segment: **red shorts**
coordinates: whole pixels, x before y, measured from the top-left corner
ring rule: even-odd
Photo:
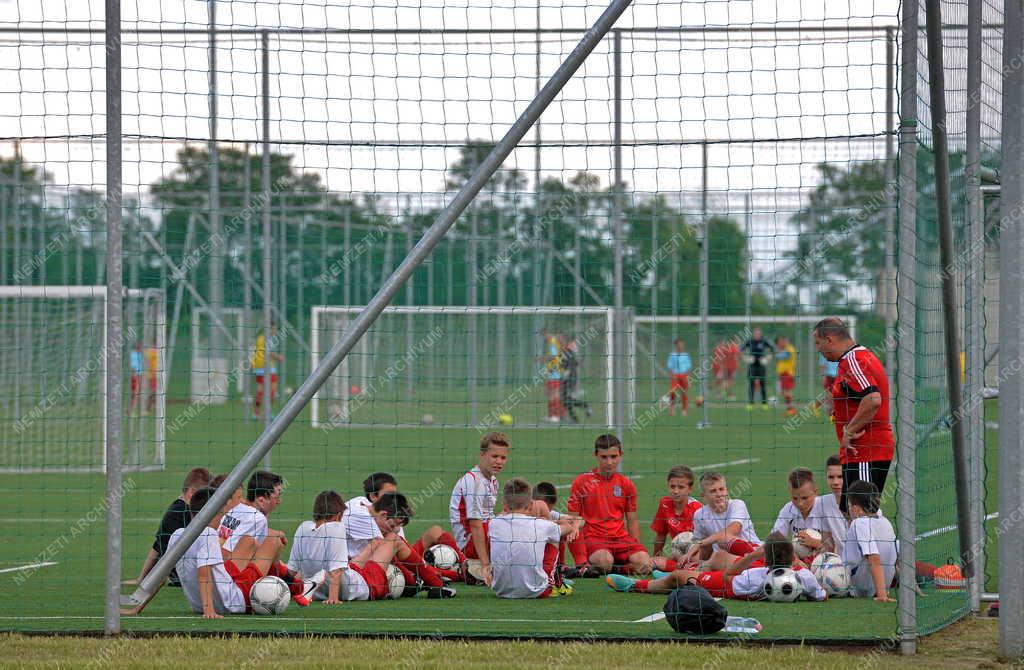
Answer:
[[[629,563],[629,557],[639,552],[646,552],[646,548],[631,536],[627,535],[614,538],[600,537],[584,537],[587,559],[596,551],[605,550],[612,554],[615,565],[625,565]]]
[[[792,391],[795,385],[795,381],[793,376],[787,373],[780,373],[778,376],[781,388],[784,391]]]
[[[726,579],[725,571],[719,570],[717,571],[703,572],[699,574],[697,580],[700,586],[706,589],[713,597],[720,598],[736,598],[731,587],[731,580]]]
[[[131,393],[135,394],[139,391],[140,385],[140,376],[132,374],[130,380],[130,387]]]
[[[149,388],[152,393],[155,393],[157,390],[157,379],[155,378],[151,378],[147,381],[149,381]]]
[[[367,561],[364,566],[360,567],[353,563],[349,563],[349,567],[363,578],[369,588],[371,600],[380,600],[385,599],[389,594],[389,590],[387,574],[380,564],[374,561]]]
[[[241,591],[243,595],[247,613],[251,613],[250,591],[254,583],[264,576],[254,562],[250,563],[245,569],[240,571],[232,560],[225,560],[224,565],[227,572],[235,584]]]
[[[560,388],[561,380],[549,380],[551,379],[545,381],[546,388],[551,389],[556,389],[556,390]]]
[[[264,374],[256,374],[255,377],[256,382],[262,384],[264,380]],[[276,383],[278,379],[277,373],[271,373],[271,383]]]
[[[672,392],[678,388],[684,391],[688,390],[688,374],[672,374],[671,377],[670,387],[669,391]]]
[[[461,550],[467,559],[479,560],[476,549],[471,536],[470,536],[465,547],[464,546]],[[483,522],[483,531],[488,552],[490,552],[489,539],[489,520]]]

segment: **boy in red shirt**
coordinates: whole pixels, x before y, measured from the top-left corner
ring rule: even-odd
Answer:
[[[654,568],[652,559],[639,540],[639,525],[636,487],[630,479],[617,470],[622,457],[622,444],[616,436],[607,433],[596,438],[594,449],[597,467],[578,476],[572,484],[568,504],[569,511],[580,516],[585,522],[581,534],[581,540],[570,547],[580,568],[590,567],[600,573],[607,573],[617,566],[627,566],[636,574],[647,574]]]
[[[657,562],[667,542],[680,533],[694,530],[693,520],[695,512],[701,508],[701,502],[690,497],[694,482],[694,473],[688,466],[675,466],[668,471],[667,480],[669,495],[661,498],[660,503],[650,527],[656,534],[652,554]]]

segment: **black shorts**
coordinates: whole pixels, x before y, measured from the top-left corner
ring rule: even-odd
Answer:
[[[879,461],[847,463],[842,465],[843,481],[843,494],[840,498],[840,508],[844,513],[848,511],[845,492],[854,481],[871,481],[878,489],[880,495],[883,491],[891,463],[890,459]]]
[[[762,364],[755,363],[748,366],[748,377],[753,378],[760,378],[762,379],[766,377],[766,367]]]

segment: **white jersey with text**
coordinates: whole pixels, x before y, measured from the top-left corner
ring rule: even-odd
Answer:
[[[449,513],[454,536],[459,547],[465,548],[470,540],[469,519],[487,521],[493,518],[498,495],[498,482],[495,476],[485,477],[477,466],[461,477],[454,487],[450,500]]]
[[[225,550],[233,551],[241,537],[248,535],[253,537],[257,543],[261,543],[265,540],[269,527],[267,517],[259,510],[243,501],[230,510],[223,516],[218,531],[218,535]]]

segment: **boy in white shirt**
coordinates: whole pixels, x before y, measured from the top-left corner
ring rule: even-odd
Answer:
[[[789,472],[788,481],[791,500],[781,508],[773,530],[801,544],[812,551],[804,560],[809,566],[816,554],[822,551],[834,552],[833,538],[823,519],[822,498],[817,495],[817,487],[814,481],[812,472],[808,468],[799,467]],[[808,529],[817,531],[821,534],[821,539],[816,539],[807,534]]]
[[[506,483],[503,493],[505,506],[508,511],[490,520],[488,531],[492,572],[491,586],[497,596],[503,598],[544,598],[571,594],[571,589],[563,586],[559,589],[555,572],[559,551],[559,545],[563,537],[573,540],[578,531],[578,521],[569,518],[561,519],[557,522],[535,516],[531,486],[523,479],[515,478]]]
[[[842,551],[842,558],[851,575],[851,595],[857,597],[872,597],[879,602],[890,602],[887,589],[895,574],[897,562],[897,549],[895,533],[891,524],[885,517],[878,514],[880,494],[874,483],[860,480],[851,484],[847,490],[847,504],[852,519]]]
[[[735,560],[752,552],[761,544],[754,528],[746,504],[740,499],[730,499],[726,479],[720,472],[707,471],[700,478],[703,506],[694,513],[694,543],[682,562],[684,566],[695,560],[702,560],[702,569],[707,571],[724,569]]]
[[[842,466],[838,455],[834,454],[828,457],[826,467],[826,476],[831,495],[820,496],[822,522],[824,526],[831,534],[834,547],[831,551],[840,552],[845,542],[849,524],[846,515],[841,511],[840,506],[843,484],[843,477]]]

